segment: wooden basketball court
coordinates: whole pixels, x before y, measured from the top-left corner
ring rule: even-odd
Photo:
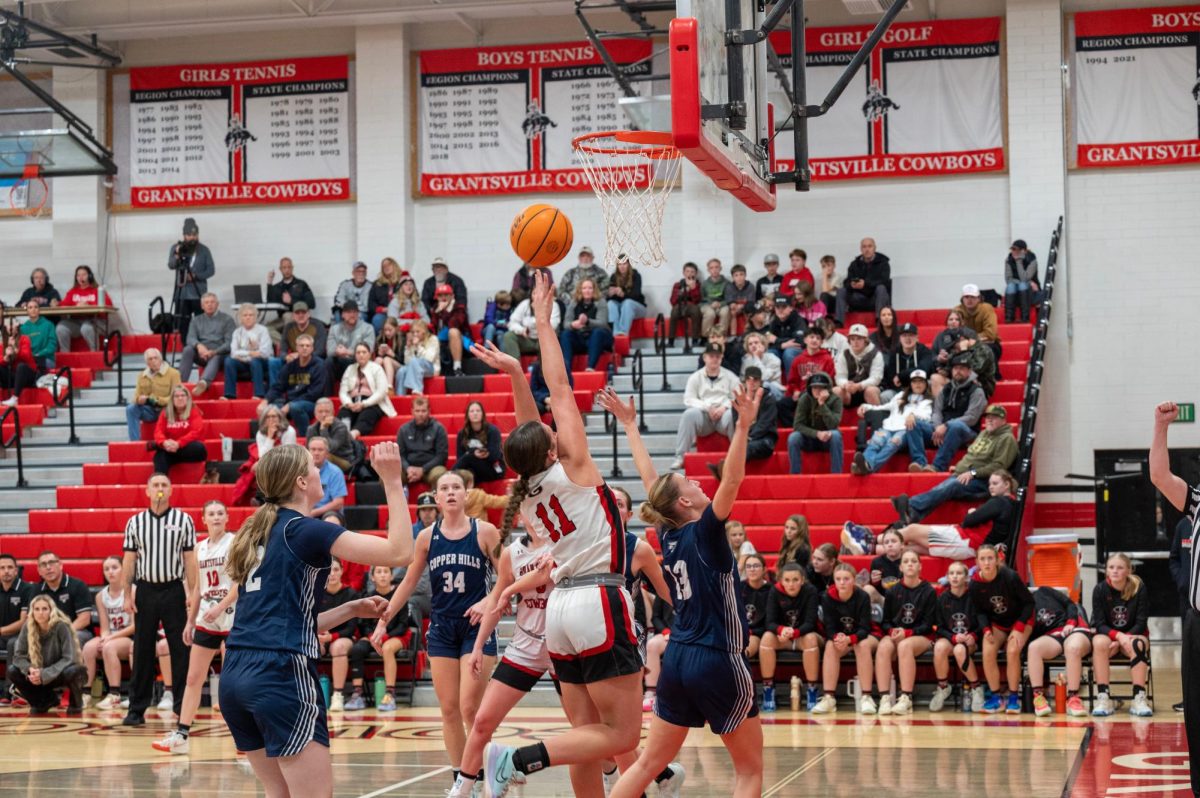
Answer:
[[[1028,798],[1179,794],[1188,790],[1186,748],[1181,717],[1170,709],[1179,696],[1179,669],[1162,667],[1156,670],[1156,717],[1134,721],[1124,711],[1104,720],[966,714],[950,710],[935,715],[922,710],[907,718],[857,716],[846,707],[832,717],[816,718],[805,712],[780,711],[765,721],[764,796],[822,796],[1016,796]],[[202,711],[193,727],[190,756],[173,756],[154,752],[149,743],[172,727],[170,716],[149,712],[146,727],[130,729],[119,726],[123,713],[88,710],[80,717],[58,712],[32,719],[25,710],[0,710],[0,795],[82,795],[95,796],[249,796],[260,792],[246,761],[238,756],[218,713]],[[422,707],[390,713],[346,712],[332,717],[335,795],[348,797],[441,796],[451,783],[436,707]],[[729,761],[715,736],[695,731],[679,758],[687,771],[684,796],[729,796],[733,785]],[[566,727],[561,710],[535,707],[515,710],[496,737],[518,743],[556,734]],[[572,795],[565,769],[534,776],[518,795],[532,798]]]

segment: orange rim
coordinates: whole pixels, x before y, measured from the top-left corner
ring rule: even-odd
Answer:
[[[598,132],[579,136],[573,139],[573,148],[590,154],[609,155],[640,155],[644,157],[656,159],[676,159],[681,155],[673,143],[672,135],[666,132],[654,131],[614,130]],[[607,139],[625,144],[639,145],[641,149],[634,147],[614,147],[603,144]]]

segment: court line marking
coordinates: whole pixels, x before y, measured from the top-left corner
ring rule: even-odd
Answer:
[[[762,793],[763,798],[767,798],[778,793],[786,786],[797,779],[807,771],[818,764],[826,757],[838,750],[836,747],[827,747],[819,753],[776,783],[768,790]]]
[[[426,773],[391,785],[357,797],[360,798],[375,798],[403,787],[411,785],[448,771],[452,769],[449,765],[446,765]]]
[[[1077,755],[1060,794],[1061,798],[1070,798],[1074,790],[1075,785],[1090,748],[1090,743],[1095,729],[1094,725],[1089,725],[1085,730]]]

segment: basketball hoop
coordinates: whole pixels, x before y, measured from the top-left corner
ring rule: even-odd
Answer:
[[[667,261],[662,244],[662,231],[666,201],[678,181],[680,166],[680,153],[673,144],[671,134],[666,132],[621,130],[587,134],[573,139],[573,147],[589,181],[601,203],[606,225],[605,266],[615,269],[617,254],[626,253],[635,266],[658,266]]]
[[[39,165],[34,164],[26,166],[22,176],[15,180],[9,191],[9,200],[10,208],[16,213],[27,218],[40,218],[45,212],[49,194],[49,189],[45,179],[41,177]]]

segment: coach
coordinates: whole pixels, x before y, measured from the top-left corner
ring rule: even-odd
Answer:
[[[169,648],[174,685],[184,685],[187,681],[189,654],[182,635],[189,615],[187,599],[198,587],[198,570],[195,552],[196,534],[192,518],[180,510],[170,507],[171,483],[165,475],[157,473],[151,476],[146,489],[151,508],[133,516],[127,522],[124,539],[123,573],[126,611],[136,612],[129,711],[122,725],[137,726],[145,724],[144,713],[151,703],[157,659],[155,653],[158,626],[162,624]],[[184,690],[175,690],[174,712],[179,716]],[[186,593],[183,582],[185,576],[187,581]]]
[[[1190,576],[1188,596],[1189,605],[1183,627],[1181,674],[1183,678],[1184,717],[1186,737],[1189,750],[1191,787],[1194,795],[1200,796],[1200,687],[1194,674],[1200,666],[1200,557],[1193,556],[1190,563]],[[1152,484],[1179,510],[1185,513],[1192,526],[1192,541],[1200,522],[1200,485],[1189,485],[1181,478],[1171,472],[1167,439],[1169,425],[1177,418],[1179,410],[1175,403],[1165,402],[1156,407],[1154,428],[1150,452],[1150,473]]]

